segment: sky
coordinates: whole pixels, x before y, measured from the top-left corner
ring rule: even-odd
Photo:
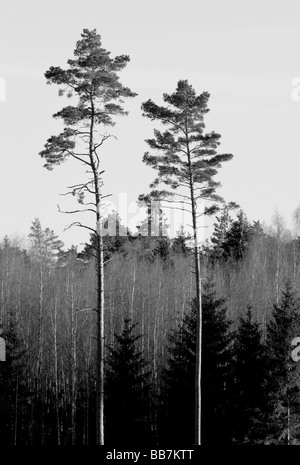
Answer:
[[[120,81],[137,93],[137,97],[124,103],[129,116],[121,118],[110,131],[115,137],[108,140],[101,152],[101,162],[104,170],[105,192],[112,195],[111,199],[116,209],[121,205],[133,230],[139,213],[135,203],[139,194],[146,192],[156,173],[142,162],[143,153],[149,149],[144,139],[152,137],[154,124],[142,116],[141,103],[150,98],[157,103],[162,103],[162,93],[174,93],[179,79],[187,79],[199,95],[204,91],[210,92],[209,111],[205,118],[206,129],[221,134],[219,153],[233,153],[233,159],[223,165],[217,176],[222,185],[218,192],[227,202],[234,201],[240,205],[250,221],[259,220],[268,224],[277,210],[284,218],[287,226],[291,226],[293,213],[300,203],[299,177],[300,173],[300,3],[289,0],[284,2],[264,0],[241,1],[161,0],[126,0],[44,1],[31,0],[23,1],[2,2],[0,13],[0,240],[5,235],[26,238],[34,218],[39,218],[43,227],[53,229],[67,247],[88,241],[89,231],[78,228],[64,229],[75,220],[93,224],[93,218],[86,213],[72,217],[57,210],[77,209],[76,199],[60,195],[67,191],[67,187],[82,181],[83,169],[71,160],[49,172],[45,169],[39,154],[48,138],[62,130],[61,123],[51,117],[66,104],[55,86],[47,86],[44,73],[51,66],[66,67],[84,28],[97,30],[102,40],[102,46],[114,56],[125,54],[130,56],[130,62],[120,74]]]

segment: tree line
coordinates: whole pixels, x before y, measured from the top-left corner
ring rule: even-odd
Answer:
[[[279,237],[276,229],[264,228],[257,222],[250,224],[242,211],[232,214],[221,235],[224,214],[228,213],[225,208],[216,221],[211,240],[200,248],[204,274],[203,299],[203,372],[202,444],[297,444],[299,440],[298,404],[299,366],[292,358],[292,340],[299,335],[299,303],[297,282],[299,270],[299,240],[287,231]],[[1,434],[7,444],[28,445],[91,445],[96,443],[95,419],[96,415],[96,352],[94,303],[96,299],[94,258],[89,252],[93,239],[79,253],[75,246],[66,251],[54,232],[35,219],[29,234],[30,246],[26,251],[5,237],[0,249],[1,291],[1,329],[7,345],[7,361],[1,364]],[[148,236],[128,232],[127,236],[104,237],[104,251],[108,260],[106,268],[105,408],[105,444],[127,445],[192,444],[195,418],[196,307],[192,278],[189,271],[194,256],[188,235],[181,230],[175,238]],[[263,254],[265,262],[263,269],[258,258],[258,249]],[[278,247],[281,251],[278,264],[273,256]]]

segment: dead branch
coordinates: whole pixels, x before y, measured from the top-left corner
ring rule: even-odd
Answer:
[[[90,208],[82,209],[71,211],[62,211],[59,206],[60,205],[57,205],[58,209],[58,210],[60,213],[71,214],[77,213],[86,212],[90,211],[96,214],[97,213],[96,210]]]

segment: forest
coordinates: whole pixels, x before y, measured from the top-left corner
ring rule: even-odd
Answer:
[[[226,444],[298,444],[299,438],[299,367],[291,358],[293,338],[300,334],[299,296],[300,246],[298,236],[284,228],[280,217],[276,217],[272,226],[264,230],[258,222],[250,224],[242,211],[230,216],[225,208],[217,217],[211,239],[201,249],[203,280],[203,444],[218,442]],[[90,243],[79,254],[74,246],[65,252],[61,242],[52,230],[42,227],[39,220],[35,219],[29,232],[30,248],[25,251],[5,237],[1,245],[0,265],[1,317],[2,334],[7,344],[7,360],[1,364],[1,435],[7,443],[18,445],[91,445],[95,443],[95,312],[89,310],[95,299],[95,258],[89,254]],[[105,325],[106,370],[105,406],[106,444],[169,444],[184,445],[193,443],[194,418],[195,316],[193,277],[190,271],[193,255],[188,236],[180,230],[175,238],[135,235],[104,237],[106,294]]]
[[[143,162],[157,171],[157,177],[138,201],[148,207],[148,214],[134,232],[127,229],[117,211],[103,218],[103,169],[98,151],[105,150],[106,132],[96,141],[98,126],[112,126],[115,115],[126,115],[123,105],[124,98],[135,98],[134,92],[120,84],[118,73],[125,67],[130,58],[124,55],[112,59],[102,47],[100,37],[96,32],[84,29],[67,70],[52,66],[45,74],[48,84],[60,85],[59,95],[78,99],[75,106],[69,105],[54,115],[64,123],[63,133],[49,138],[40,154],[49,170],[66,161],[84,165],[82,184],[71,186],[69,192],[80,203],[76,213],[89,210],[96,216],[92,227],[76,221],[72,226],[90,229],[90,240],[81,251],[75,244],[68,250],[52,228],[34,217],[27,235],[27,247],[7,235],[2,240],[0,247],[0,320],[1,336],[6,342],[6,360],[0,365],[0,435],[5,444],[17,446],[133,445],[157,447],[166,444],[182,447],[189,445],[300,445],[300,379],[298,347],[300,335],[300,212],[295,210],[293,230],[288,229],[280,215],[276,212],[271,225],[249,220],[241,206],[224,200],[216,193],[220,183],[214,179],[224,162],[230,162],[232,154],[218,154],[221,135],[214,132],[205,133],[204,117],[208,110],[209,93],[205,92],[198,96],[187,81],[181,80],[173,94],[163,94],[165,106],[160,106],[149,100],[142,105],[143,116],[165,127],[165,132],[154,128],[154,138],[146,141],[150,151],[144,154]],[[169,237],[164,214],[169,201],[173,208],[186,208],[191,215],[192,232],[180,227],[175,237]],[[199,202],[208,202],[204,213],[214,218],[211,236],[199,244],[198,232]],[[160,215],[152,219],[150,206],[153,201],[160,203]],[[107,223],[116,224],[113,236],[100,227]],[[153,235],[153,221],[158,225]],[[161,183],[167,189],[157,190]]]

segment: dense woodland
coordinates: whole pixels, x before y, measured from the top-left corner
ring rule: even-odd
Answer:
[[[95,218],[92,227],[77,220],[69,226],[87,228],[92,235],[82,251],[73,245],[68,251],[53,230],[35,218],[28,233],[27,246],[7,236],[3,238],[0,248],[0,330],[6,345],[6,361],[0,365],[0,436],[5,445],[120,445],[159,446],[164,444],[184,448],[188,445],[300,444],[299,365],[300,315],[299,285],[300,271],[300,210],[295,211],[293,231],[287,230],[279,214],[275,214],[271,227],[250,221],[235,202],[226,203],[217,193],[220,184],[215,178],[224,162],[231,161],[233,154],[219,154],[220,133],[205,131],[204,117],[208,111],[209,92],[198,95],[187,80],[180,80],[174,93],[163,95],[164,106],[157,105],[150,99],[142,104],[143,115],[155,123],[154,138],[146,140],[150,151],[144,154],[143,161],[157,172],[148,193],[139,195],[138,202],[148,209],[148,214],[135,233],[127,229],[116,211],[103,219],[104,179],[100,151],[111,134],[101,129],[115,125],[114,116],[125,116],[124,100],[137,95],[119,82],[119,73],[129,62],[127,54],[111,58],[96,31],[84,29],[66,69],[52,65],[45,73],[47,83],[59,85],[59,95],[76,101],[52,115],[62,123],[63,132],[50,136],[39,154],[45,162],[44,167],[51,170],[67,160],[84,165],[82,183],[65,187],[80,205],[72,213],[92,212]],[[190,212],[192,235],[182,227],[175,237],[168,237],[164,216],[166,203]],[[215,221],[210,239],[200,245],[198,217],[203,214],[211,215]],[[106,231],[106,225],[116,225],[114,235]],[[155,217],[152,202],[159,206]],[[205,210],[198,210],[201,203],[206,205]]]
[[[291,340],[300,334],[299,290],[300,246],[296,226],[294,233],[286,229],[277,214],[271,227],[262,226],[259,222],[250,223],[242,211],[230,212],[226,207],[217,215],[211,239],[201,246],[203,282],[203,444],[299,444],[299,366],[291,358]],[[2,240],[0,254],[0,323],[7,346],[7,362],[1,363],[0,384],[0,424],[1,436],[7,445],[95,445],[95,313],[93,309],[96,297],[93,239],[79,253],[75,247],[67,250],[52,230],[44,227],[35,219],[28,234],[29,246],[26,250],[8,237]],[[128,232],[127,236],[104,237],[106,310],[105,315],[105,440],[106,444],[129,445],[192,444],[194,424],[195,317],[193,274],[190,269],[193,257],[189,236],[182,229],[175,238],[141,235]]]

